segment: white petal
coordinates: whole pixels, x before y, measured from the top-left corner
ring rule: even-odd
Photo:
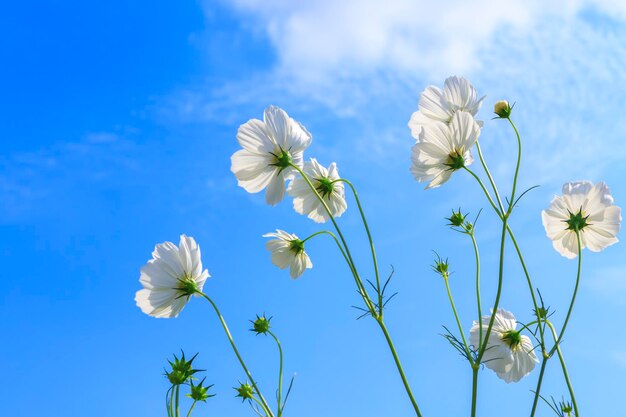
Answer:
[[[257,119],[252,119],[239,127],[237,134],[237,140],[242,147],[246,150],[257,153],[265,153],[273,151],[276,145],[272,138],[268,134],[265,124],[261,121]]]
[[[266,203],[273,206],[279,203],[283,199],[285,192],[286,187],[285,180],[282,173],[273,176],[267,187],[266,192]]]

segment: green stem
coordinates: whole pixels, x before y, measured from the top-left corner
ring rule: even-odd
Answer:
[[[267,332],[272,336],[276,343],[278,348],[279,354],[279,370],[277,394],[277,417],[281,417],[282,413],[282,409],[281,405],[282,399],[283,375],[283,353],[280,341],[274,333],[270,331]]]
[[[496,197],[501,213],[505,212],[498,190],[491,174],[487,166],[482,153],[480,145],[478,141],[476,141],[476,146],[478,155],[484,170],[488,178]]]
[[[195,399],[191,406],[188,412],[186,417],[190,417],[195,406],[197,402]]]
[[[377,285],[378,299],[378,313],[381,317],[383,314],[383,295],[381,291],[381,286],[378,266],[376,252],[374,246],[373,240],[371,234],[358,194],[355,188],[351,182],[346,179],[342,179],[338,180],[343,182],[347,184],[351,189],[358,207],[369,242],[375,275]]]
[[[542,382],[546,366],[549,359],[549,358],[544,356],[543,359],[538,380],[531,412],[530,417],[534,417],[540,396],[541,386],[542,388]]]
[[[471,238],[474,250],[476,263],[476,293],[477,301],[478,319],[479,324],[482,319],[481,297],[480,288],[480,275],[481,273],[479,252],[477,243],[473,232],[469,234]],[[483,339],[483,331],[482,324],[479,328],[479,347],[482,343]]]
[[[504,255],[506,236],[508,217],[508,213],[504,215],[502,222],[502,229],[500,251],[498,281],[497,292],[493,307],[491,316],[487,330],[485,333],[483,343],[480,348],[476,362],[480,364],[487,347],[487,343],[493,326],[498,308],[502,290],[504,265]],[[482,326],[482,322],[480,321],[480,325]]]
[[[477,396],[478,380],[478,373],[479,367],[475,365],[472,369],[473,374],[472,381],[472,398],[471,413],[471,417],[475,417],[476,415]]]
[[[465,349],[467,357],[473,368],[474,363],[465,337],[463,328],[461,324],[455,304],[453,298],[450,288],[449,281],[448,277],[444,277],[444,281],[445,283],[448,296],[455,318],[458,328],[459,332],[460,332]]]
[[[338,225],[327,204],[317,190],[313,185],[307,175],[297,165],[290,164],[302,177],[307,183],[312,191],[321,203],[333,224],[342,243],[345,250],[345,255],[348,265],[351,270],[358,289],[371,315],[378,323],[384,335],[390,349],[403,383],[417,416],[422,417],[421,413],[418,406],[406,377],[393,343],[381,316],[379,315],[368,294],[357,271],[355,264],[351,255],[346,241]],[[371,246],[373,252],[373,243]]]
[[[168,417],[174,417],[173,414],[173,392],[174,386],[171,386],[168,390],[166,394],[166,407],[168,415]]]
[[[480,186],[484,193],[488,201],[498,216],[498,217],[502,219],[503,213],[503,211],[501,212],[496,205],[481,179],[476,175],[473,171],[466,167],[462,168],[465,169],[468,173],[474,177]]]
[[[402,366],[394,345],[389,333],[384,322],[381,317],[376,319],[382,331],[391,351],[398,371],[400,375],[406,391],[409,397],[416,414],[418,417],[422,417],[420,410],[416,401],[414,397],[410,386],[406,377]]]
[[[508,117],[507,119],[511,125],[515,132],[518,144],[518,151],[516,167],[514,177],[512,188],[509,211],[511,210],[514,202],[518,176],[521,162],[522,146],[521,138],[518,130],[512,120]]]
[[[360,294],[373,317],[377,317],[377,312],[372,302],[367,293],[360,277],[357,271],[356,266],[351,255],[349,248],[341,230],[338,225],[327,204],[319,193],[306,174],[302,170],[301,168],[294,164],[289,165],[298,172],[305,181],[316,196],[324,208],[335,228],[345,250],[345,254],[347,258]]]
[[[176,417],[180,417],[179,401],[179,397],[180,385],[177,385],[175,389],[175,396],[176,394],[175,401],[175,410],[176,414],[175,415]]]
[[[556,332],[552,323],[547,320],[546,319],[546,323],[551,330],[555,343],[556,351],[562,368],[563,373],[573,405],[576,417],[580,417],[579,413],[576,398],[573,389],[566,366],[564,358],[561,351],[559,343],[556,343],[558,339]]]
[[[580,231],[576,230],[578,250],[578,259],[577,274],[575,286],[574,290],[568,310],[563,326],[561,330],[555,343],[555,347],[551,351],[551,355],[555,349],[560,343],[562,339],[568,324],[571,315],[578,291],[581,274],[582,260],[582,246],[581,242]]]
[[[268,417],[274,417],[269,406],[248,369],[237,348],[232,336],[226,323],[217,306],[212,299],[202,292],[198,291],[197,293],[208,301],[211,305],[215,311],[220,321],[233,350],[239,362],[247,377],[250,381],[260,399],[262,404],[261,404]]]

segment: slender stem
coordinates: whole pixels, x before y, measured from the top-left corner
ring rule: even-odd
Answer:
[[[574,290],[568,310],[566,317],[561,330],[555,343],[555,347],[551,349],[551,353],[553,353],[555,349],[560,343],[562,339],[570,318],[576,298],[579,286],[580,279],[581,275],[582,261],[582,247],[581,240],[580,231],[576,230],[578,250],[578,259],[577,276]]]
[[[536,297],[533,287],[532,281],[528,270],[522,253],[514,234],[511,228],[507,224],[507,230],[510,238],[514,246],[524,273],[526,278],[534,307],[536,312],[539,312],[539,308]],[[545,339],[544,330],[543,326],[539,325],[540,337],[541,339],[542,349],[545,348]]]
[[[215,311],[220,321],[228,339],[235,354],[241,366],[254,388],[261,401],[261,404],[266,414],[270,417],[274,417],[268,404],[264,398],[254,379],[248,369],[237,348],[232,336],[226,323],[217,306],[212,299],[202,292],[198,291],[197,293],[204,298],[211,304]]]
[[[176,394],[176,417],[180,417],[180,408],[178,402],[178,398],[180,395],[180,385],[176,385],[176,390],[175,388]]]
[[[373,240],[371,234],[358,194],[355,188],[351,182],[346,179],[342,179],[338,180],[346,183],[350,187],[352,191],[359,210],[368,239],[371,251],[372,258],[378,292],[378,313],[381,317],[383,314],[383,295],[381,291],[381,287],[379,270],[377,260],[376,252],[374,246]]]
[[[400,375],[406,391],[409,397],[416,414],[418,417],[422,417],[420,410],[416,401],[414,397],[410,386],[406,377],[402,366],[394,345],[389,333],[384,322],[382,318],[377,318],[376,320],[382,330],[389,347],[391,351],[398,371]]]
[[[267,332],[272,336],[276,343],[278,348],[279,354],[279,370],[277,394],[277,417],[280,417],[282,414],[282,409],[281,405],[282,399],[283,375],[283,353],[280,341],[274,333],[270,331]]]
[[[290,164],[302,177],[323,206],[335,228],[345,250],[345,253],[354,276],[355,281],[359,291],[370,313],[375,317],[377,312],[371,300],[368,295],[357,271],[356,266],[351,255],[349,248],[341,230],[338,225],[327,204],[319,193],[306,174],[302,170],[301,168],[294,164]]]
[[[495,319],[498,308],[502,290],[504,266],[504,255],[506,238],[506,234],[508,218],[508,214],[504,214],[502,221],[502,229],[500,249],[499,269],[498,278],[498,283],[496,296],[493,307],[491,316],[487,330],[485,333],[483,343],[480,348],[476,362],[480,364],[483,356],[487,348],[487,344]]]
[[[422,417],[421,413],[411,390],[395,348],[382,317],[378,313],[367,292],[357,271],[355,264],[351,255],[346,241],[338,225],[327,204],[317,190],[313,185],[308,177],[297,165],[290,164],[302,177],[307,183],[312,191],[321,203],[333,224],[342,243],[345,250],[345,256],[354,278],[360,293],[372,317],[375,318],[384,334],[392,354],[406,391],[409,397],[417,416]]]
[[[319,231],[312,234],[306,238],[302,240],[302,243],[304,243],[311,239],[312,238],[322,234],[326,234],[331,233],[325,230],[321,230],[323,231]]]
[[[480,324],[482,317],[481,299],[480,284],[480,277],[481,273],[480,260],[479,252],[477,243],[473,232],[469,234],[471,238],[474,250],[476,263],[476,292],[478,316],[478,321]],[[479,347],[482,343],[483,339],[483,330],[482,326],[479,326]]]
[[[197,400],[194,400],[194,401],[191,406],[188,412],[186,417],[190,417],[195,406],[197,402]]]
[[[518,146],[518,151],[516,167],[513,182],[511,196],[509,204],[510,204],[509,210],[511,210],[514,202],[518,176],[521,162],[522,144],[519,132],[512,120],[508,117],[507,119],[511,125],[515,132],[517,140]]]
[[[174,417],[173,414],[173,392],[174,386],[171,386],[168,390],[166,394],[166,407],[168,415],[168,417]]]
[[[578,409],[577,403],[573,389],[566,366],[565,361],[560,348],[560,344],[556,341],[560,338],[558,338],[554,327],[550,321],[546,319],[546,323],[551,330],[555,343],[556,350],[562,369],[563,373],[573,405],[576,417],[580,417]]]
[[[487,199],[494,210],[498,216],[498,217],[502,218],[503,214],[503,211],[500,211],[494,202],[490,194],[482,181],[473,171],[466,167],[462,168],[465,169],[468,173],[474,177],[482,189]]]
[[[477,396],[478,380],[478,374],[479,368],[480,367],[476,366],[472,368],[473,375],[472,380],[472,398],[471,413],[471,417],[475,417],[476,415]]]
[[[458,328],[459,332],[460,332],[465,349],[467,357],[473,368],[474,363],[465,337],[463,328],[460,321],[456,307],[454,302],[449,283],[449,279],[446,277],[444,277],[444,280],[448,296],[455,318]]]
[[[535,393],[531,412],[530,417],[534,417],[540,396],[541,386],[542,388],[542,382],[546,366],[549,359],[550,358],[548,358],[544,356],[541,367],[536,389],[535,388]]]
[[[491,185],[496,197],[501,213],[505,212],[498,190],[491,174],[487,166],[483,156],[479,142],[477,140],[476,144],[477,152],[482,165]]]

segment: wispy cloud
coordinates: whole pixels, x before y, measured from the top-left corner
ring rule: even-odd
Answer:
[[[359,157],[387,161],[411,143],[406,122],[416,106],[419,92],[428,84],[441,84],[446,76],[457,73],[469,77],[482,92],[489,92],[482,117],[488,120],[492,101],[505,97],[518,103],[515,115],[525,137],[526,151],[525,169],[534,173],[528,185],[563,182],[563,178],[601,178],[611,165],[626,158],[626,149],[621,144],[626,121],[617,115],[626,105],[626,98],[615,86],[626,84],[626,6],[607,1],[573,0],[555,3],[536,1],[508,3],[506,8],[487,0],[475,2],[451,1],[437,2],[402,0],[382,3],[368,0],[297,2],[278,0],[240,0],[227,3],[251,32],[265,34],[277,58],[272,67],[249,73],[247,79],[230,81],[216,88],[194,85],[176,92],[161,102],[161,114],[179,121],[237,123],[257,115],[267,103],[281,104],[292,112],[307,113],[307,120],[330,116],[352,121],[363,128],[354,141],[361,150]],[[510,134],[485,130],[486,152],[501,154],[501,145],[511,140]],[[493,161],[496,172],[509,170],[510,159]],[[207,14],[212,3],[206,2]]]
[[[59,143],[35,151],[10,154],[0,158],[0,199],[3,203],[0,209],[0,218],[3,222],[29,215],[32,210],[41,211],[41,206],[51,198],[60,197],[72,191],[77,184],[104,182],[112,176],[121,171],[136,170],[137,162],[129,154],[134,144],[120,134],[108,132],[87,132],[80,141]]]

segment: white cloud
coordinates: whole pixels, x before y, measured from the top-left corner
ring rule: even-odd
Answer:
[[[515,117],[523,133],[526,148],[524,170],[534,173],[525,186],[549,182],[555,184],[573,178],[600,179],[610,166],[626,158],[626,148],[621,146],[626,120],[619,116],[619,109],[626,107],[626,98],[615,86],[626,85],[626,3],[606,0],[528,1],[523,2],[479,1],[353,0],[304,2],[284,0],[237,0],[226,4],[241,18],[243,27],[262,34],[268,39],[277,59],[271,68],[249,72],[245,79],[223,84],[218,90],[193,86],[170,97],[165,112],[179,120],[219,120],[234,124],[256,116],[267,103],[279,104],[294,113],[307,114],[307,120],[320,117],[319,107],[330,109],[336,117],[352,119],[363,127],[357,143],[363,157],[372,160],[396,157],[411,141],[405,122],[416,107],[419,92],[428,84],[441,84],[449,74],[465,75],[475,83],[482,94],[489,94],[481,117],[488,120],[492,101],[505,97],[517,102]],[[485,152],[501,156],[501,144],[511,140],[510,132],[500,133],[492,129],[483,133]],[[492,161],[494,171],[504,173],[510,170],[510,158]]]

